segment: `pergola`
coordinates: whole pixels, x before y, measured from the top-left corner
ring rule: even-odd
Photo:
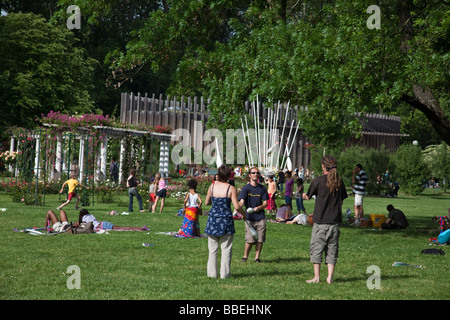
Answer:
[[[131,136],[144,137],[150,141],[150,153],[155,140],[160,143],[159,164],[159,172],[168,175],[169,171],[169,145],[173,135],[171,134],[120,128],[103,126],[79,127],[73,130],[52,124],[43,124],[44,127],[53,128],[56,136],[56,141],[55,164],[54,169],[50,171],[49,179],[61,179],[63,171],[78,171],[78,179],[82,182],[86,174],[85,161],[85,157],[91,155],[97,162],[97,168],[95,171],[95,178],[100,181],[104,180],[108,175],[107,157],[108,143],[108,137],[120,139],[119,173],[122,173],[125,147],[125,138]],[[34,171],[37,178],[41,176],[42,171],[48,169],[45,163],[52,162],[49,158],[42,166],[40,162],[41,144],[41,130],[35,130],[31,134],[36,141],[34,149],[35,158],[34,163]],[[63,144],[67,143],[70,145],[73,138],[79,140],[80,150],[79,148],[78,168],[74,170],[74,164],[69,162],[70,158],[63,153]],[[87,143],[89,135],[93,130],[100,135],[100,147],[96,150],[87,150]],[[20,138],[11,135],[11,153],[15,148],[20,151]],[[132,146],[142,148],[142,153],[148,152],[144,146]],[[20,168],[15,167],[15,176],[17,176]],[[119,174],[119,184],[122,180],[122,174]]]

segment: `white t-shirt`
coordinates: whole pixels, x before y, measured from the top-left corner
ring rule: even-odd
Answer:
[[[86,215],[85,214],[82,218],[82,222],[86,223],[90,222],[94,222],[93,223],[94,228],[98,228],[96,227],[100,224],[95,217],[96,216],[94,216],[90,214]]]
[[[187,207],[197,207],[198,194],[189,194],[189,199],[187,205]]]

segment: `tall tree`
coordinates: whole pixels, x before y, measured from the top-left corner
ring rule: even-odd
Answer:
[[[85,51],[75,46],[75,40],[71,32],[64,28],[56,27],[50,24],[42,17],[31,13],[11,13],[6,16],[0,17],[0,76],[0,96],[2,116],[0,122],[1,127],[14,125],[28,127],[33,127],[36,119],[42,113],[46,114],[51,110],[69,113],[92,111],[93,105],[89,93],[92,83],[93,60],[86,56]]]
[[[116,54],[112,68],[117,72],[126,73],[146,64],[157,70],[170,65],[174,76],[168,92],[174,94],[201,94],[212,99],[209,107],[211,116],[210,120],[214,125],[227,127],[239,124],[238,118],[242,116],[244,100],[259,97],[266,102],[275,103],[279,100],[302,106],[308,111],[300,112],[299,117],[307,135],[316,141],[328,144],[342,140],[361,131],[361,124],[355,113],[380,112],[390,114],[407,107],[422,112],[443,140],[450,145],[450,102],[448,45],[450,41],[450,11],[447,2],[439,0],[422,1],[414,0],[375,1],[379,12],[369,10],[374,4],[374,0],[300,1],[233,1],[229,0],[199,1],[164,1],[161,9],[152,13],[144,27],[134,33],[134,39],[128,43],[126,52]],[[372,28],[371,19],[380,20],[381,28]]]

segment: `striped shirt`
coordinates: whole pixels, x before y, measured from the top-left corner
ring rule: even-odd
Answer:
[[[362,170],[360,170],[360,172],[356,175],[355,180],[355,184],[353,189],[353,193],[357,194],[364,195],[365,193],[366,186],[368,182],[368,178],[366,173]]]
[[[158,191],[159,191],[166,188],[166,181],[163,179],[161,179],[158,184]]]

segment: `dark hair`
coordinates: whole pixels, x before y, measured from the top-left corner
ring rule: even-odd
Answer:
[[[88,215],[89,215],[89,213],[87,209],[82,209],[81,211],[80,209],[79,216],[79,223],[82,223],[82,220],[83,216]]]
[[[191,189],[196,190],[196,188],[198,184],[197,180],[195,179],[190,179],[187,184],[188,188]]]
[[[361,164],[356,164],[355,167],[357,167],[361,169],[362,171],[363,168]]]
[[[224,165],[221,165],[218,169],[217,176],[218,174],[218,181],[223,182],[228,182],[229,178],[230,178],[231,170],[228,166]]]
[[[302,185],[303,183],[303,179],[302,178],[298,178],[297,181],[297,185]]]
[[[130,175],[134,175],[133,176],[136,174],[136,170],[135,169],[131,169],[130,171]]]
[[[395,208],[394,207],[392,204],[389,204],[386,209],[389,211],[390,211]]]

